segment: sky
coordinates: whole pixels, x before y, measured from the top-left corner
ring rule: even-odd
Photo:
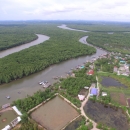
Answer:
[[[130,0],[0,0],[0,20],[87,20],[106,21],[119,21],[130,22]]]

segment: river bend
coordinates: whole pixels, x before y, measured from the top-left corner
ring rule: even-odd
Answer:
[[[98,57],[102,55],[107,53],[106,51],[96,48],[96,53],[90,56],[84,56],[77,58],[72,59],[62,62],[58,64],[53,65],[49,67],[44,70],[39,72],[15,81],[11,82],[7,84],[4,84],[0,85],[0,105],[2,105],[6,103],[11,102],[18,99],[23,98],[24,98],[28,95],[32,95],[35,92],[39,90],[39,89],[44,90],[41,85],[38,84],[39,80],[40,81],[46,80],[52,84],[57,81],[52,78],[55,76],[63,76],[67,73],[66,72],[70,71],[71,68],[75,68],[76,66],[81,65],[86,61],[90,61],[94,58],[92,57]],[[86,40],[87,36],[80,38],[79,42],[90,45],[86,42]],[[6,97],[8,94],[11,98],[9,101]],[[45,36],[37,34],[41,37],[40,38],[40,39],[45,38],[43,37]],[[37,39],[38,41],[39,39],[39,38]],[[7,49],[6,51],[8,51]]]

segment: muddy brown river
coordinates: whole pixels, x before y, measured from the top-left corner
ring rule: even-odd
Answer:
[[[25,77],[21,79],[19,79],[7,84],[0,85],[0,105],[2,105],[6,103],[11,102],[18,99],[23,98],[24,98],[28,95],[32,95],[35,92],[39,90],[39,89],[44,90],[41,85],[38,84],[39,81],[43,81],[46,80],[52,84],[53,83],[57,81],[52,78],[55,76],[62,76],[66,74],[66,72],[70,71],[71,68],[75,68],[76,66],[81,65],[85,62],[88,61],[90,61],[94,58],[92,57],[97,57],[107,53],[106,51],[96,48],[96,53],[90,56],[84,56],[77,58],[76,58],[62,62],[58,64],[53,65],[40,72],[33,74],[29,76]],[[33,40],[33,45],[36,45],[40,43],[45,41],[45,35],[42,35],[38,34],[38,39],[34,41]],[[80,38],[79,41],[80,42],[85,44],[89,44],[86,42],[87,36]],[[14,49],[14,52],[16,52],[16,48],[13,48],[11,49],[6,50],[6,55],[8,51],[8,55],[10,51],[10,50]],[[9,100],[5,97],[9,95],[11,97]],[[48,36],[46,40],[50,39],[49,38]],[[26,44],[31,44],[29,43],[28,43]],[[24,46],[23,44],[22,46]],[[24,47],[23,49],[25,49]],[[62,29],[62,26],[61,27]]]

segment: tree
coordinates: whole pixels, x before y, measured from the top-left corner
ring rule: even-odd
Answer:
[[[21,123],[25,123],[28,122],[28,117],[27,113],[24,113],[21,117],[22,121],[21,119]]]

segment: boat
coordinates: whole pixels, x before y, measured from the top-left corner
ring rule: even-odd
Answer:
[[[40,86],[41,85],[43,85],[49,82],[47,81],[39,81]]]
[[[10,99],[10,96],[6,96],[7,99]]]

